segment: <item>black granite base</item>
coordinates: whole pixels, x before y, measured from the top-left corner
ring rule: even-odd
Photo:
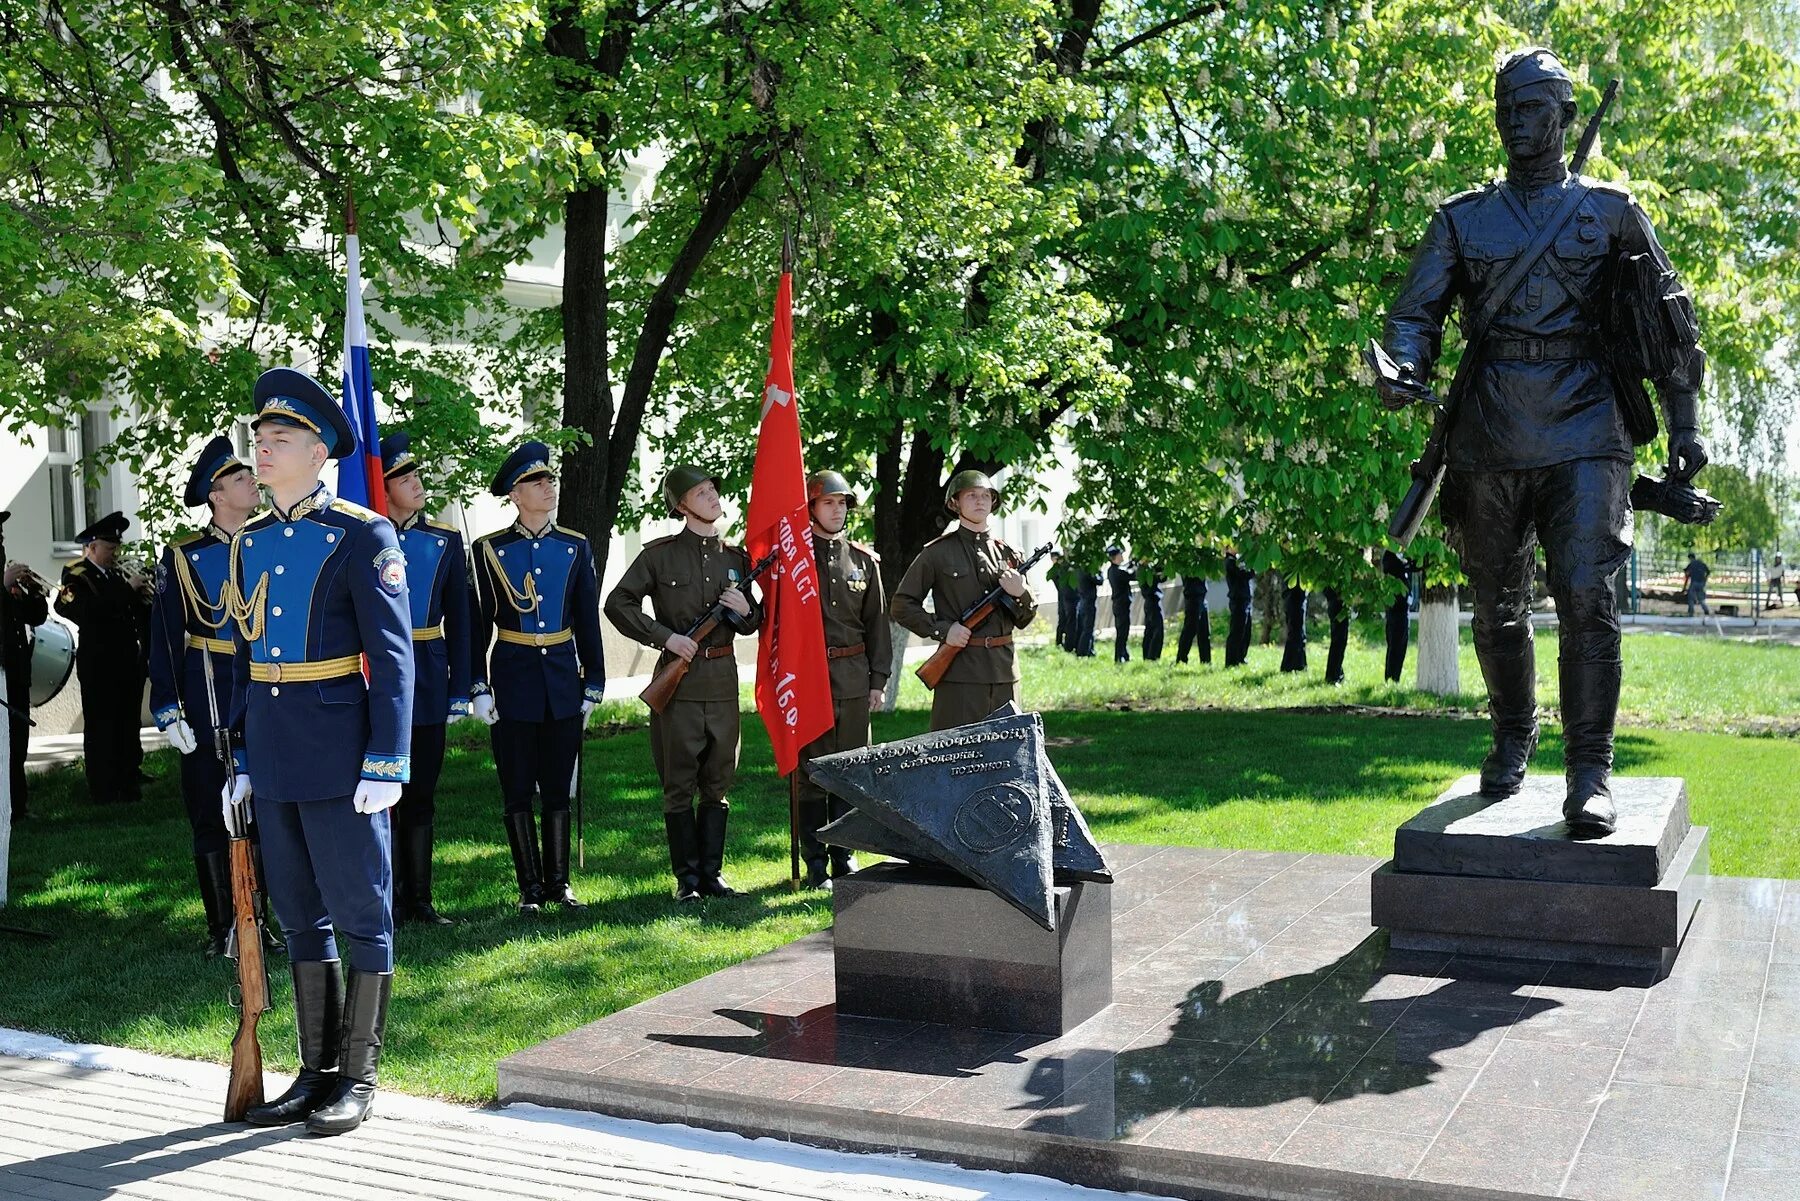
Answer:
[[[1047,932],[995,895],[949,872],[886,862],[836,880],[833,892],[838,1013],[850,1015],[1060,1036],[1091,1017],[1112,1001],[1112,922],[1110,885],[1077,883],[1054,888],[1056,931]]]
[[[1387,929],[1396,948],[1669,969],[1704,893],[1709,871],[1709,831],[1690,824],[1684,782],[1671,778],[1614,778],[1614,792],[1620,815],[1618,830],[1603,839],[1572,839],[1561,818],[1562,778],[1531,775],[1519,795],[1494,803],[1477,795],[1478,777],[1468,775],[1396,831],[1394,859],[1371,875],[1372,922]]]
[[[1671,973],[1659,982],[1649,970],[1394,950],[1370,924],[1372,858],[1113,845],[1105,852],[1119,877],[1112,891],[1115,1002],[1059,1038],[840,1015],[830,931],[806,937],[511,1055],[498,1066],[498,1097],[630,1117],[1050,1175],[1094,1186],[1208,1201],[1525,1201],[1557,1196],[1596,1201],[1750,1201],[1793,1196],[1800,1122],[1800,882],[1714,878]]]

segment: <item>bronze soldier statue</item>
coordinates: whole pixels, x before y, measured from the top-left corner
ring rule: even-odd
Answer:
[[[1576,117],[1572,76],[1550,51],[1536,47],[1509,55],[1495,73],[1496,122],[1508,159],[1506,178],[1444,201],[1434,215],[1389,314],[1383,342],[1398,372],[1376,385],[1390,409],[1427,397],[1447,315],[1460,299],[1470,360],[1452,390],[1441,513],[1475,593],[1473,639],[1490,699],[1494,742],[1481,770],[1482,792],[1498,800],[1519,790],[1538,739],[1533,638],[1529,619],[1535,544],[1543,544],[1559,622],[1559,681],[1565,741],[1565,819],[1576,836],[1610,833],[1617,821],[1609,783],[1622,666],[1613,581],[1630,554],[1633,445],[1654,437],[1654,415],[1643,398],[1641,377],[1656,385],[1669,431],[1669,479],[1685,484],[1707,460],[1697,433],[1696,396],[1704,363],[1689,305],[1644,213],[1623,188],[1570,174],[1563,157],[1566,133]],[[1638,355],[1642,370],[1624,371],[1619,365],[1631,308],[1678,316],[1690,329]],[[1642,296],[1644,279],[1652,280],[1656,295]]]

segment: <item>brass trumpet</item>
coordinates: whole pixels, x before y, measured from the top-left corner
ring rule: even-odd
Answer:
[[[6,565],[5,573],[9,586],[15,589],[23,596],[46,599],[51,595],[51,586],[44,578],[22,562],[13,562]]]

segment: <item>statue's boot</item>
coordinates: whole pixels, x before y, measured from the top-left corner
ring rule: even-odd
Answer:
[[[375,1090],[393,976],[391,972],[368,972],[351,969],[345,994],[340,1039],[340,1071],[327,1100],[307,1118],[307,1130],[316,1135],[336,1135],[356,1129],[369,1114]]]
[[[1608,835],[1616,829],[1616,811],[1609,783],[1613,759],[1613,739],[1623,668],[1619,662],[1561,663],[1560,668],[1560,703],[1564,727],[1566,792],[1563,813],[1572,836],[1593,837]]]
[[[1516,794],[1522,786],[1527,768],[1538,741],[1534,644],[1527,630],[1525,639],[1518,646],[1477,655],[1488,691],[1493,730],[1492,748],[1481,765],[1480,794],[1498,800]]]
[[[272,1101],[246,1110],[245,1121],[257,1126],[281,1126],[305,1120],[324,1105],[339,1081],[341,1014],[345,989],[340,960],[318,962],[298,961],[290,964],[294,990],[294,1005],[301,1070],[293,1085]]]

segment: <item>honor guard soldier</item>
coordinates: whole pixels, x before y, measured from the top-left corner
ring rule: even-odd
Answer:
[[[552,523],[559,495],[547,445],[530,440],[511,453],[490,483],[493,495],[510,498],[518,513],[514,524],[476,540],[475,549],[478,607],[474,637],[473,712],[491,727],[492,748],[502,790],[503,816],[519,889],[521,913],[536,913],[543,904],[581,908],[570,887],[571,804],[576,788],[584,720],[603,698],[604,674],[595,566],[590,544],[584,534]],[[534,792],[543,799],[541,856],[532,807]]]
[[[148,631],[148,593],[117,566],[117,551],[130,520],[114,511],[77,535],[83,557],[64,569],[55,610],[79,629],[76,664],[83,715],[84,768],[91,801],[99,805],[141,800],[142,753],[139,732],[144,693],[144,639]]]
[[[396,922],[414,921],[439,925],[452,924],[434,909],[432,894],[435,793],[444,757],[447,722],[470,715],[471,644],[468,561],[463,538],[458,528],[423,516],[427,498],[407,432],[399,431],[382,438],[380,448],[388,510],[406,563],[414,655],[414,686],[410,776],[392,813],[394,858],[394,914]]]
[[[909,567],[893,595],[893,620],[920,636],[962,648],[933,692],[931,730],[938,730],[982,720],[1004,704],[1019,702],[1019,676],[1011,631],[1031,623],[1037,608],[1024,576],[1015,568],[1022,561],[1016,551],[989,532],[989,519],[1002,500],[1000,492],[985,473],[968,469],[952,476],[945,493],[945,507],[960,518],[955,528],[927,544]],[[1002,603],[973,631],[956,619],[981,600],[998,585],[1003,591]],[[933,597],[935,614],[923,608],[927,596]]]
[[[734,637],[757,630],[761,609],[741,589],[751,565],[744,550],[721,541],[716,528],[723,511],[716,477],[695,466],[672,467],[663,480],[662,493],[670,515],[685,520],[682,532],[647,543],[607,598],[604,612],[617,629],[635,641],[663,650],[658,669],[676,655],[692,664],[663,712],[650,715],[651,750],[662,790],[666,834],[678,902],[736,894],[722,874],[729,805],[727,794],[735,778],[741,742],[737,668],[733,650]],[[724,609],[723,620],[702,644],[685,635],[717,604]],[[646,597],[652,602],[650,615],[642,609]]]
[[[842,815],[846,805],[813,783],[804,766],[817,756],[869,746],[871,712],[880,705],[891,668],[891,637],[877,554],[843,535],[850,509],[858,500],[844,476],[836,471],[820,471],[809,478],[808,491],[812,543],[819,576],[834,715],[833,729],[802,749],[799,818],[809,887],[830,888],[830,879],[856,870],[849,851],[835,846],[828,850],[817,838],[818,828]]]
[[[190,508],[208,505],[209,519],[200,531],[175,540],[163,552],[156,573],[150,632],[149,678],[151,715],[170,746],[180,754],[181,793],[192,833],[192,847],[208,933],[205,953],[208,958],[224,955],[233,920],[228,837],[218,801],[229,777],[229,755],[222,756],[218,734],[227,728],[232,698],[235,646],[231,636],[227,586],[231,538],[262,504],[253,469],[236,456],[229,438],[218,436],[207,443],[194,463],[182,500]]]
[[[235,656],[231,728],[236,775],[224,802],[232,808],[252,798],[267,870],[266,887],[285,933],[293,979],[301,1072],[287,1092],[245,1114],[252,1124],[272,1126],[304,1121],[314,1134],[340,1134],[362,1123],[373,1098],[393,975],[390,808],[399,801],[408,774],[413,657],[405,562],[388,519],[335,496],[318,480],[326,460],[355,455],[356,439],[338,402],[311,377],[290,368],[265,371],[254,388],[256,471],[274,506],[250,519],[232,539],[229,586]],[[339,939],[347,946],[348,973],[340,968]]]
[[[1447,317],[1459,301],[1471,342],[1447,442],[1439,511],[1474,592],[1472,638],[1489,696],[1494,741],[1481,770],[1481,793],[1494,800],[1519,791],[1538,740],[1534,646],[1530,615],[1535,547],[1542,546],[1558,618],[1560,701],[1564,737],[1566,826],[1576,837],[1611,834],[1617,819],[1609,783],[1623,662],[1614,580],[1631,555],[1634,445],[1656,436],[1656,418],[1640,381],[1649,377],[1660,397],[1668,427],[1669,479],[1685,484],[1708,460],[1697,430],[1696,401],[1704,366],[1693,309],[1642,210],[1624,188],[1571,174],[1564,158],[1567,129],[1576,117],[1573,77],[1551,51],[1532,47],[1507,56],[1494,75],[1495,120],[1509,162],[1504,179],[1444,201],[1419,241],[1404,285],[1390,308],[1383,341],[1399,377],[1377,383],[1384,403],[1395,409],[1426,398]],[[1647,317],[1657,332],[1649,343],[1642,336],[1632,313]]]
[[[0,561],[5,563],[3,579],[0,583],[0,665],[6,684],[7,731],[10,742],[11,817],[15,824],[27,816],[28,786],[25,765],[28,754],[32,656],[31,630],[48,620],[50,591],[46,582],[22,562],[5,562],[4,539],[0,534]],[[0,509],[0,531],[11,513]]]

